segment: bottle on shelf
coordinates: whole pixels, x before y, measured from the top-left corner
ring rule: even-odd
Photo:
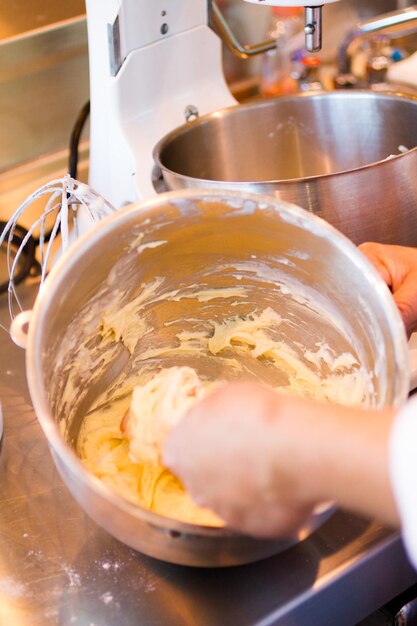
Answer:
[[[276,40],[277,48],[265,53],[262,66],[260,91],[264,97],[289,94],[298,92],[298,82],[294,63],[292,59],[293,52],[297,49],[304,36],[303,30],[304,26],[304,7],[272,7],[271,14],[272,22],[268,33],[269,37]]]
[[[304,55],[301,61],[303,69],[300,75],[299,82],[299,90],[303,92],[319,91],[324,89],[320,76],[320,70],[321,62],[318,57],[310,55]]]

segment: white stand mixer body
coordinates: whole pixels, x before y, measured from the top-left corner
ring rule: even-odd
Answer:
[[[221,41],[208,25],[208,4],[206,0],[176,0],[169,2],[158,0],[86,0],[87,12],[90,66],[91,116],[90,167],[89,185],[117,207],[156,194],[152,182],[153,162],[152,153],[154,146],[161,137],[186,121],[185,110],[190,106],[196,107],[200,116],[236,103],[229,90],[223,74]]]

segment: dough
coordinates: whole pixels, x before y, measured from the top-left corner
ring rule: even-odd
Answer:
[[[135,463],[152,463],[157,466],[160,462],[160,455],[167,436],[172,428],[176,425],[191,406],[203,396],[203,385],[195,370],[186,366],[163,369],[159,372],[145,384],[136,386],[133,391],[131,404],[125,419],[125,430],[129,443],[129,459]]]
[[[196,506],[188,495],[179,480],[161,465],[152,462],[140,463],[133,462],[130,457],[128,438],[121,428],[121,423],[132,399],[128,397],[121,400],[117,400],[106,407],[89,413],[83,421],[78,440],[77,451],[86,467],[112,490],[131,502],[164,516],[185,522],[207,526],[222,526],[223,522],[212,511]]]

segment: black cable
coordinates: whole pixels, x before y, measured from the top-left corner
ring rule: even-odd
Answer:
[[[77,179],[77,175],[79,152],[79,142],[85,123],[88,118],[90,111],[90,101],[87,101],[81,109],[78,114],[70,135],[69,151],[68,172],[73,179]],[[44,234],[44,241],[48,242],[52,233],[52,228]],[[36,246],[40,244],[40,237],[33,237]]]
[[[77,179],[77,175],[79,152],[79,145],[80,137],[87,119],[90,113],[90,101],[87,101],[81,109],[78,115],[70,136],[69,155],[69,163],[68,170],[70,175],[73,179]]]
[[[77,175],[79,152],[79,141],[87,119],[90,113],[90,101],[87,101],[79,112],[70,135],[68,171],[70,175],[73,179],[77,179]],[[40,237],[30,236],[26,243],[25,248],[21,251],[20,259],[17,270],[14,274],[13,280],[16,285],[23,281],[30,273],[31,269],[36,265],[35,251],[40,242]],[[24,227],[16,223],[13,237],[11,244],[14,252],[16,253],[28,232]],[[7,292],[9,281],[0,282],[0,293]],[[53,229],[50,229],[44,236],[44,242],[49,240]],[[6,226],[5,222],[0,221],[0,234]]]
[[[16,285],[23,281],[30,273],[32,268],[36,263],[35,255],[36,245],[34,238],[30,236],[20,254],[20,260],[17,265],[17,272],[14,272],[13,279],[14,284]],[[17,224],[16,223],[11,243],[14,253],[18,253],[17,252],[28,232],[25,228]],[[9,280],[0,282],[0,293],[4,293],[8,291]],[[0,221],[0,232],[2,232],[6,226],[6,222]],[[3,243],[5,254],[8,243],[8,240]]]

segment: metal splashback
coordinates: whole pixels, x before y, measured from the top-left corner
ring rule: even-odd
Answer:
[[[88,55],[86,22],[83,13],[83,3],[78,0],[72,4],[27,1],[7,4],[7,9],[2,7],[0,19],[0,123],[2,140],[0,147],[0,172],[48,154],[54,153],[68,148],[70,134],[79,110],[89,97]]]

